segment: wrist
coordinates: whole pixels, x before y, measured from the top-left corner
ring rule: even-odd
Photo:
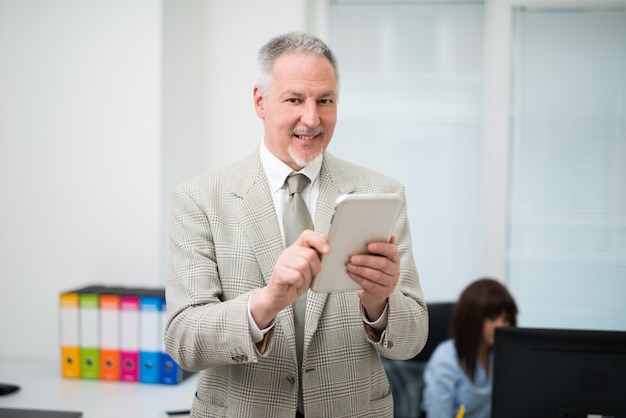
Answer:
[[[277,313],[272,310],[267,308],[268,304],[264,303],[264,289],[260,289],[253,292],[250,297],[249,302],[249,307],[252,318],[260,329],[264,329],[270,326],[276,317]]]

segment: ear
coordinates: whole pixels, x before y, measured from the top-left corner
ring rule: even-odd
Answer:
[[[264,98],[258,86],[255,85],[253,92],[253,98],[255,109],[256,112],[259,118],[264,120],[265,118],[265,113]]]

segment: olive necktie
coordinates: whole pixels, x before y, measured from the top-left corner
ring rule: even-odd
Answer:
[[[309,212],[301,194],[304,189],[310,180],[303,174],[296,174],[291,176],[287,177],[286,181],[289,191],[289,196],[285,210],[283,220],[285,236],[285,246],[288,246],[295,242],[302,231],[306,229],[313,229],[313,224]]]
[[[301,193],[310,180],[304,174],[298,174],[287,177],[286,181],[289,189],[289,196],[283,218],[285,241],[285,246],[288,246],[295,242],[302,231],[306,229],[313,230],[313,224],[307,207],[301,195]],[[302,375],[302,361],[305,321],[306,291],[296,301],[293,305],[295,330],[298,365],[301,377]],[[301,411],[301,391],[300,389],[298,403]]]

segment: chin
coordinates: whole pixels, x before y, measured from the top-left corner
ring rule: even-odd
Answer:
[[[303,152],[299,153],[295,152],[291,147],[289,150],[290,156],[295,164],[301,167],[305,167],[323,157],[323,150],[312,152]]]

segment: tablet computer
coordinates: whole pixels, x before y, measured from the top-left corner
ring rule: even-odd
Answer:
[[[402,203],[402,197],[397,194],[347,194],[339,197],[336,202],[335,209],[328,234],[328,238],[331,252],[322,257],[320,273],[312,280],[311,290],[318,292],[330,292],[349,291],[361,289],[360,285],[353,281],[347,273],[346,264],[352,255],[368,253],[366,247],[368,243],[377,241],[382,242],[388,242],[393,232]]]

